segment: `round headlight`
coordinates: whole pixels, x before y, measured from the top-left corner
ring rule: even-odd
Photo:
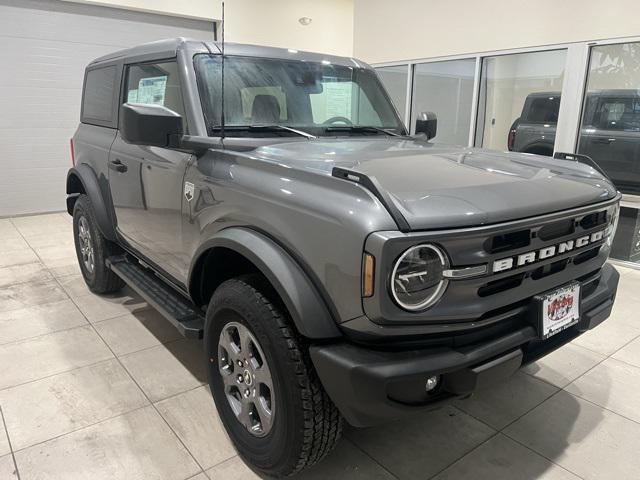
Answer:
[[[406,310],[415,311],[423,310],[435,304],[443,294],[448,282],[443,276],[443,272],[447,267],[447,261],[443,252],[434,245],[424,244],[409,248],[399,257],[394,266],[391,278],[391,290],[393,297],[398,305]]]

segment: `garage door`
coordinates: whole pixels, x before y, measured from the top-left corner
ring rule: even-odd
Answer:
[[[84,67],[94,58],[137,44],[166,38],[183,36],[201,39],[213,39],[211,22],[193,20],[86,5],[81,5],[55,0],[0,0],[0,216],[65,210],[65,177],[70,164],[69,140],[78,124]]]

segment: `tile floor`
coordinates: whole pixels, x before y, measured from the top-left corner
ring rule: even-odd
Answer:
[[[78,272],[71,233],[71,218],[65,214],[52,214],[0,220],[0,479],[120,479],[233,480],[257,478],[236,455],[219,422],[205,380],[200,344],[181,338],[173,328],[131,291],[102,298],[88,292]],[[622,279],[614,316],[605,324],[515,375],[507,384],[438,410],[380,427],[361,430],[348,428],[340,447],[323,463],[301,477],[305,478],[386,479],[640,479],[640,272],[621,268]]]

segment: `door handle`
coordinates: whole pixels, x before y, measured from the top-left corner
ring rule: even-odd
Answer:
[[[609,144],[615,141],[615,138],[601,138],[599,139],[593,139],[592,143],[603,144]]]
[[[116,160],[109,161],[108,165],[109,169],[114,170],[120,173],[125,173],[128,169],[129,168],[118,159],[114,159]]]

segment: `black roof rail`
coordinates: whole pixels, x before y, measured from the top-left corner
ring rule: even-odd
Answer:
[[[411,231],[410,225],[392,200],[386,190],[382,188],[377,180],[373,177],[362,173],[339,167],[333,167],[332,172],[332,176],[338,178],[350,181],[359,184],[371,192],[382,204],[387,210],[397,225],[400,231],[405,232]]]

